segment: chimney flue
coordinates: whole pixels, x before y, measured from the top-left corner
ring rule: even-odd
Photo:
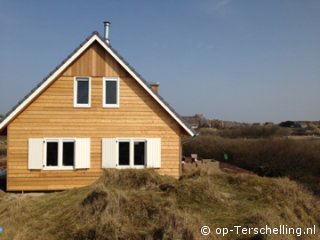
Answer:
[[[104,24],[104,37],[107,44],[111,43],[110,42],[109,37],[110,26],[112,24],[108,21],[105,21]]]
[[[159,89],[160,83],[158,82],[154,83],[150,83],[150,84],[152,91],[156,93],[157,94],[159,94]]]

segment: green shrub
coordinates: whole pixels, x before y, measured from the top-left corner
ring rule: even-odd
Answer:
[[[7,149],[0,149],[0,156],[5,156],[7,153]]]
[[[295,140],[284,138],[256,139],[228,139],[214,136],[200,135],[196,139],[185,144],[183,149],[184,155],[189,155],[195,153],[204,158],[213,158],[220,161],[225,161],[224,154],[227,153],[229,158],[227,162],[265,176],[287,176],[292,179],[298,180],[306,185],[316,193],[320,193],[320,178],[319,174],[320,170],[320,141],[314,140]]]
[[[288,136],[290,132],[290,130],[285,128],[280,127],[276,125],[267,125],[263,126],[259,125],[247,125],[249,126],[244,126],[227,129],[225,129],[219,130],[219,134],[221,137],[228,138],[265,138],[281,136]]]

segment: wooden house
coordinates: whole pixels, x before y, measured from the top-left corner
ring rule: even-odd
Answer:
[[[104,168],[153,168],[161,174],[169,175],[178,178],[181,173],[180,161],[181,157],[181,137],[185,135],[194,136],[194,132],[183,120],[119,54],[114,50],[108,41],[108,35],[103,38],[96,31],[86,40],[15,107],[5,116],[0,124],[0,133],[7,135],[7,191],[59,190],[89,185],[100,177]]]

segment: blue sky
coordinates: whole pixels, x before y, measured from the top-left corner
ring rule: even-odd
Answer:
[[[251,122],[295,120],[320,120],[320,0],[192,0],[158,1],[143,0],[127,1],[122,0],[36,1],[0,0],[0,113],[6,113],[33,88],[88,36],[94,31],[103,32],[103,20],[111,20],[111,44],[147,81],[160,82],[160,94],[182,115],[191,115],[202,112],[207,118]]]

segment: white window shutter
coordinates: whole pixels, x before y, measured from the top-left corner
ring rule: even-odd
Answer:
[[[43,167],[43,162],[44,140],[41,138],[30,138],[28,141],[28,169],[42,169]]]
[[[75,152],[75,165],[74,165],[76,169],[86,169],[90,168],[91,142],[90,138],[78,138],[76,139]]]
[[[116,168],[117,164],[117,143],[115,138],[105,138],[103,139],[102,140],[102,168]]]
[[[148,138],[147,141],[147,167],[150,168],[160,168],[161,166],[161,139],[159,138]]]

